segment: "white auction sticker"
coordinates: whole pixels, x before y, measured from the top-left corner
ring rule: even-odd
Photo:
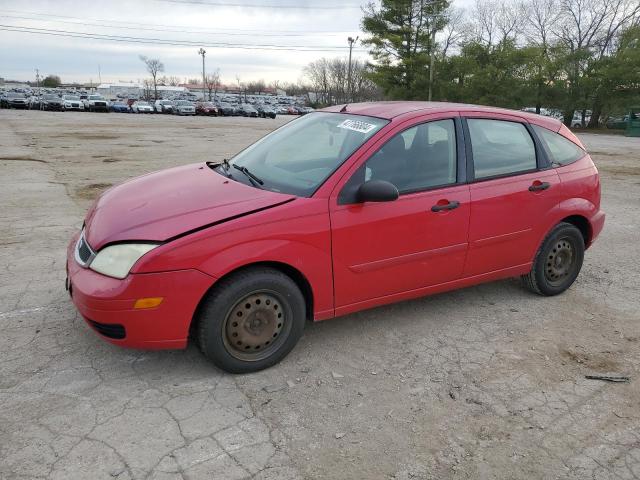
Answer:
[[[344,121],[338,125],[338,128],[342,128],[363,133],[368,133],[377,127],[375,126],[377,125],[361,121],[348,119]]]

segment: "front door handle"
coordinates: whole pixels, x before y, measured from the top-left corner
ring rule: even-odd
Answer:
[[[545,190],[549,188],[550,188],[550,184],[547,182],[541,182],[536,180],[528,189],[532,192]]]
[[[457,201],[450,201],[447,203],[441,203],[442,201],[431,207],[431,211],[434,212],[439,212],[445,210],[452,210],[459,207],[459,202]]]

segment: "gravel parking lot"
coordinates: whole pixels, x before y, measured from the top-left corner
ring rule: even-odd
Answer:
[[[130,177],[174,165],[225,158],[290,119],[214,118],[0,110],[0,479],[109,479],[321,479],[534,479],[640,479],[640,138],[581,134],[601,172],[607,224],[600,238],[588,252],[578,282],[564,295],[545,299],[526,292],[515,278],[377,309],[307,326],[303,340],[279,366],[243,377],[224,374],[205,361],[193,345],[184,351],[147,352],[121,349],[105,343],[82,322],[64,291],[65,249],[72,232],[80,226],[87,207],[101,190]],[[593,372],[630,375],[631,383],[610,383],[584,378]]]

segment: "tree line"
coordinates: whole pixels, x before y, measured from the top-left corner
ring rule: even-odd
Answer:
[[[368,36],[363,42],[370,50],[373,60],[371,64],[361,66],[363,77],[381,90],[386,99],[428,99],[430,90],[434,100],[483,104],[515,108],[530,107],[559,109],[568,125],[576,112],[592,111],[589,127],[594,127],[609,114],[623,111],[632,102],[640,103],[640,2],[636,0],[526,0],[522,1],[478,0],[468,12],[454,8],[448,0],[382,0],[379,5],[369,4],[365,9],[361,27]],[[317,81],[315,61],[305,70],[313,84],[324,84]]]

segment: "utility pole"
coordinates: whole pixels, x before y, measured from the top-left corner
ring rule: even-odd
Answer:
[[[203,85],[202,89],[203,97],[202,96],[203,103],[206,100],[205,95],[206,84],[205,77],[205,57],[206,51],[202,48],[200,48],[198,52],[202,57],[202,69]]]
[[[436,36],[435,21],[433,26],[432,24],[431,40],[430,51],[430,59],[429,78],[428,101],[432,101],[432,94],[434,74],[435,47],[435,34]]]
[[[36,82],[38,90],[38,92],[40,87],[39,84],[40,79],[39,74],[39,69],[35,69],[36,75]]]
[[[347,88],[347,98],[350,102],[352,98],[352,88],[351,84],[352,70],[352,52],[353,44],[357,41],[359,37],[357,35],[356,38],[348,37],[349,49],[348,71]]]

